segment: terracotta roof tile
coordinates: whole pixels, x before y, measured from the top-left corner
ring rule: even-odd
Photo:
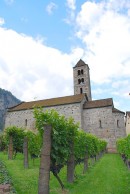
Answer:
[[[112,98],[109,98],[107,99],[96,100],[85,102],[85,103],[83,107],[85,109],[98,108],[110,106],[113,106],[113,102]]]
[[[22,110],[33,109],[35,107],[45,107],[54,106],[67,104],[76,103],[80,103],[83,99],[85,95],[86,94],[78,94],[80,95],[76,95],[61,97],[55,98],[42,100],[36,101],[27,102],[23,102],[16,106],[12,107],[8,109],[9,112]]]
[[[113,107],[112,112],[115,113],[121,113],[126,114],[124,112],[117,109]]]

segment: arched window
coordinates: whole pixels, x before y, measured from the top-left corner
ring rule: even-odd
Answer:
[[[84,73],[82,68],[81,70],[81,74],[83,74]]]
[[[78,70],[78,75],[80,75],[80,70]]]
[[[81,82],[80,78],[79,80],[78,78],[78,84],[82,83]]]
[[[99,127],[102,128],[102,123],[100,119],[99,122]]]
[[[80,88],[80,94],[84,93],[83,92],[83,88]]]
[[[84,78],[83,79],[82,77],[81,82],[84,83]]]

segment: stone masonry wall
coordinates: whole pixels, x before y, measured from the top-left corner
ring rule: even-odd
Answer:
[[[14,126],[26,128],[35,131],[35,120],[33,114],[33,109],[29,109],[31,110],[27,110],[12,112],[8,112],[6,116],[5,128],[9,127],[10,126]],[[81,127],[81,107],[80,103],[74,103],[76,104],[60,105],[61,106],[47,107],[43,109],[45,110],[54,109],[59,112],[59,114],[63,115],[67,118],[72,116],[74,118],[75,122],[79,122]]]
[[[130,118],[128,114],[126,116],[126,131],[127,135],[130,134]]]
[[[83,109],[82,107],[85,100],[85,99],[80,103],[79,103],[49,107],[44,108],[44,110],[47,110],[54,109],[59,112],[59,114],[63,115],[67,118],[72,116],[74,118],[75,122],[79,122],[81,128],[85,131],[93,134],[100,138],[105,139],[108,143],[108,149],[116,149],[116,140],[121,137],[124,137],[126,134],[125,129],[124,118],[124,114],[120,113],[113,113],[112,110],[112,106],[100,108],[87,109]],[[14,126],[26,128],[29,130],[31,130],[35,131],[35,120],[33,114],[33,109],[29,109],[31,110],[27,110],[12,112],[8,112],[6,118],[5,128],[9,126]]]
[[[6,115],[5,128],[10,127],[8,126],[13,126],[26,128],[31,130],[35,130],[35,119],[33,117],[33,110],[31,109],[29,110],[18,111],[12,112],[8,112]],[[27,119],[27,123],[26,121]]]
[[[84,110],[83,116],[84,118],[84,129],[85,131],[93,134],[100,138],[101,138],[107,141],[108,143],[108,148],[113,147],[115,148],[116,147],[115,142],[115,136],[114,121],[112,113],[112,107],[105,107],[101,108],[85,109]]]
[[[113,113],[114,123],[115,129],[116,139],[121,138],[126,136],[125,124],[124,115],[123,113]]]

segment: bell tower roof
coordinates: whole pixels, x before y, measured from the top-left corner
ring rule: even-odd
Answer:
[[[85,64],[85,63],[81,58],[73,68],[79,67],[87,65],[88,69],[89,68],[88,64]]]

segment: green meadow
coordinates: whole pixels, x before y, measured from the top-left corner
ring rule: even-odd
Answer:
[[[59,174],[66,188],[62,191],[58,182],[55,177],[51,173],[50,182],[50,194],[130,194],[130,172],[125,165],[118,154],[105,154],[102,158],[93,165],[92,166],[90,161],[88,170],[86,174],[82,174],[83,168],[82,164],[77,166],[75,172],[76,175],[75,182],[72,184],[67,183],[66,178],[66,168],[63,168]],[[19,154],[17,155],[15,160],[8,160],[7,154],[0,152],[0,159],[5,165],[9,175],[12,181],[12,184],[15,189],[17,194],[38,194],[38,185],[39,167],[39,163],[40,165],[39,159],[35,159],[34,162],[30,158],[29,163],[29,168],[24,170],[23,163],[23,155]],[[2,178],[0,178],[0,181],[2,181]]]

